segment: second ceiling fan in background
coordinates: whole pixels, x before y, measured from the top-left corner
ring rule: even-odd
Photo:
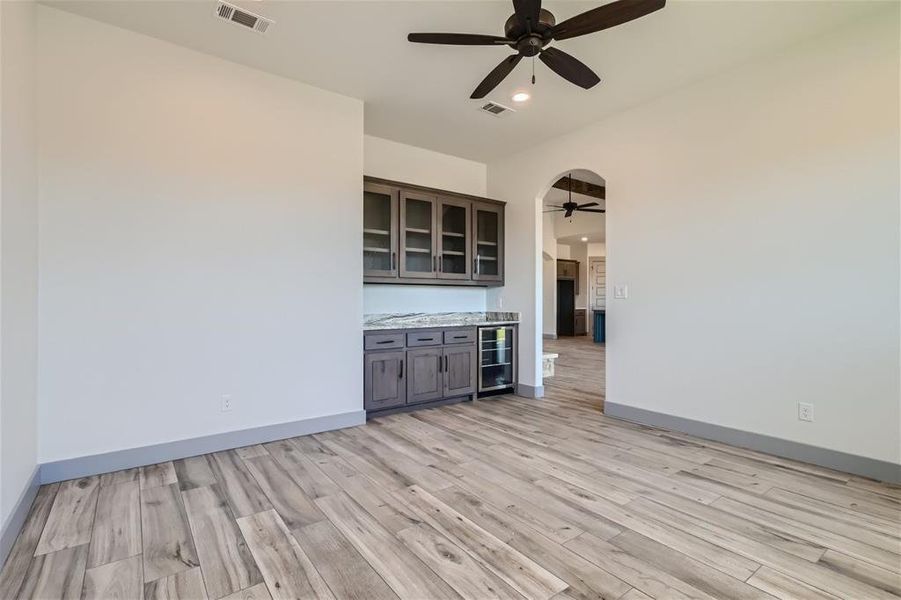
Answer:
[[[483,98],[501,82],[515,67],[523,57],[537,57],[549,68],[568,81],[587,90],[601,81],[591,69],[574,57],[554,47],[545,47],[552,41],[573,38],[610,28],[638,18],[664,7],[666,0],[618,0],[580,14],[557,24],[553,14],[541,7],[541,0],[513,0],[515,13],[505,22],[504,37],[478,34],[454,33],[412,33],[407,36],[410,42],[437,44],[464,45],[505,45],[514,48],[518,52],[507,57],[485,78],[471,94],[472,99]]]

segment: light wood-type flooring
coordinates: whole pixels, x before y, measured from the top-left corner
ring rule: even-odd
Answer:
[[[308,598],[413,599],[466,598],[549,599],[694,599],[845,598],[864,600],[900,597],[901,489],[846,474],[604,417],[596,407],[596,392],[586,393],[592,373],[580,377],[563,367],[544,400],[505,397],[380,418],[362,426],[44,486],[0,576],[0,598],[212,599],[249,600]]]
[[[573,402],[602,411],[606,391],[605,362],[605,344],[594,344],[591,336],[576,336],[553,339],[545,339],[543,344],[545,352],[556,353],[560,356],[556,360],[554,377],[545,379],[544,383],[546,392],[557,400]]]

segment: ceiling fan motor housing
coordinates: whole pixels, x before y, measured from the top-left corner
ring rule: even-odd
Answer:
[[[550,33],[550,31],[556,23],[554,15],[549,11],[542,8],[539,12],[538,25],[532,25],[531,33],[536,34],[540,37]],[[515,40],[528,33],[520,21],[516,14],[512,14],[507,20],[504,27],[506,37]]]

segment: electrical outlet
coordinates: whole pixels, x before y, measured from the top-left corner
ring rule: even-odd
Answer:
[[[498,309],[502,309],[503,307],[503,297],[498,295],[496,304]]]
[[[233,407],[233,400],[231,395],[226,394],[221,396],[221,411],[226,412],[231,411]]]
[[[814,407],[812,403],[808,403],[798,402],[798,420],[810,422],[814,421]]]

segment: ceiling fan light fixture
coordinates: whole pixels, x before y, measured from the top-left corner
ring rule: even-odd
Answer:
[[[581,237],[581,242],[588,242],[589,237]]]
[[[513,94],[511,98],[514,102],[519,103],[523,103],[529,100],[531,96],[528,92],[524,91],[518,91]]]

